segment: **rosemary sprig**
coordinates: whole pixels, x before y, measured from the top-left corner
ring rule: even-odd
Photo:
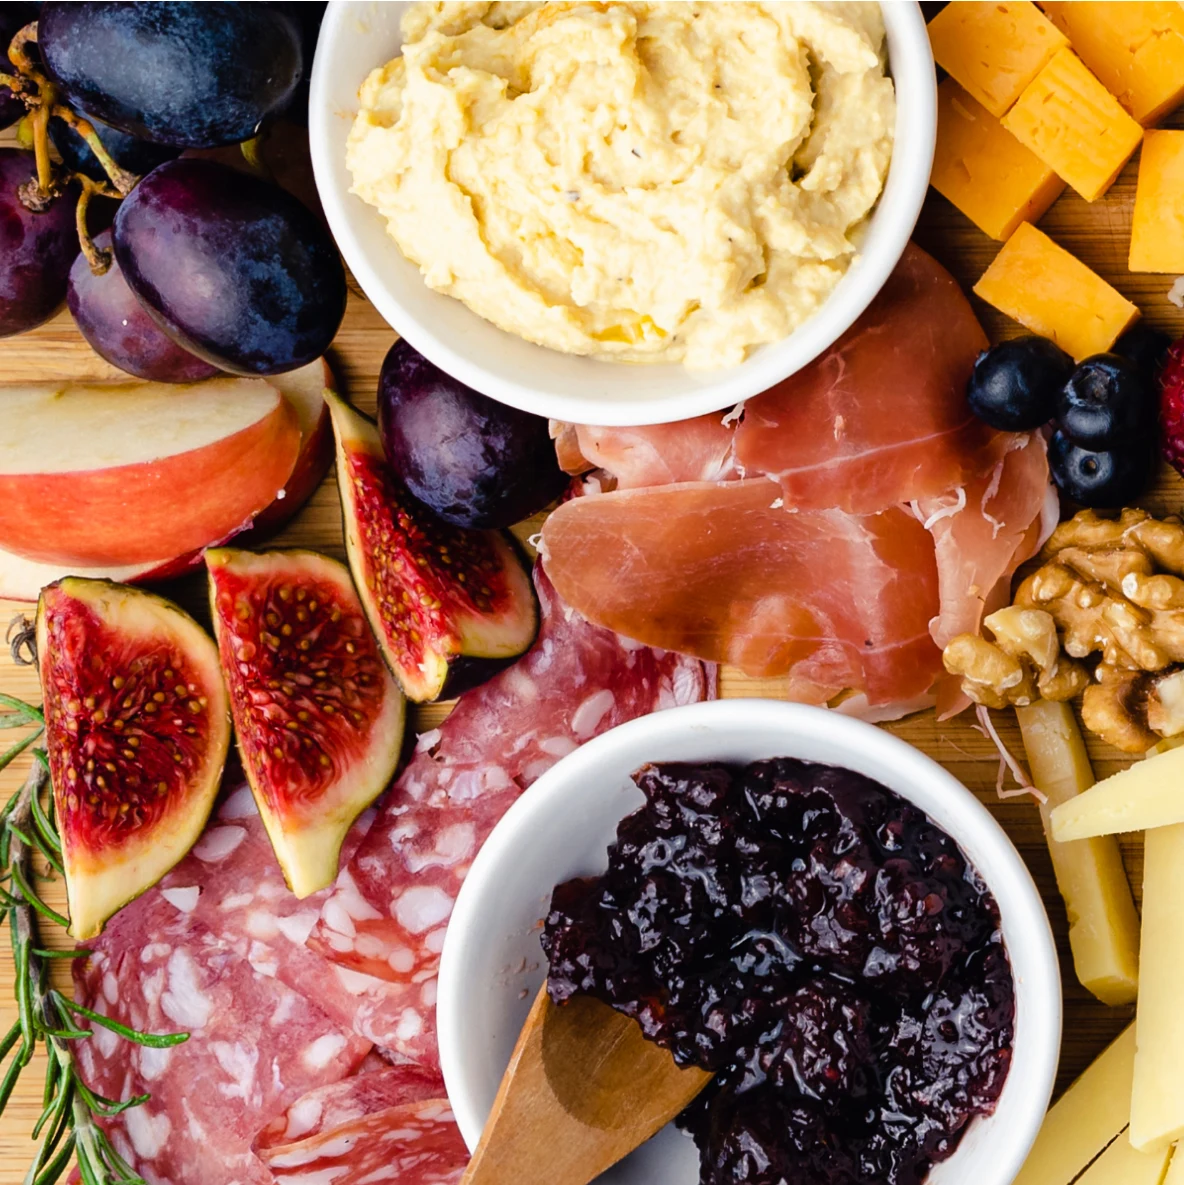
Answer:
[[[54,1185],[75,1158],[83,1185],[144,1185],[143,1180],[115,1149],[99,1122],[146,1102],[148,1094],[122,1100],[109,1099],[91,1090],[81,1078],[72,1044],[90,1037],[93,1029],[79,1025],[79,1018],[108,1029],[127,1040],[152,1047],[169,1047],[187,1040],[188,1034],[144,1034],[76,1003],[51,986],[49,968],[52,959],[85,957],[89,950],[50,951],[39,940],[40,917],[64,926],[68,920],[47,905],[35,889],[33,853],[40,855],[50,867],[61,871],[61,844],[54,822],[46,752],[37,748],[29,777],[0,813],[0,923],[7,916],[16,970],[14,988],[19,1018],[0,1040],[0,1114],[41,1042],[48,1056],[42,1114],[33,1128],[33,1138],[41,1142],[24,1179],[24,1185]],[[0,756],[0,770],[37,741],[45,728],[41,710],[0,692],[0,729],[28,726],[31,731]]]

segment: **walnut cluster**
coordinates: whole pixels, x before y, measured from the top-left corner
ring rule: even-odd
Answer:
[[[1082,694],[1082,717],[1087,727],[1118,748],[1128,752],[1142,752],[1162,738],[1184,733],[1184,524],[1174,519],[1157,520],[1141,509],[1125,509],[1118,518],[1104,518],[1089,510],[1058,526],[1045,548],[1045,563],[1021,583],[1011,606],[988,616],[983,624],[990,638],[965,633],[952,640],[943,653],[946,670],[961,677],[963,689],[973,701],[993,708],[1031,703],[1034,699],[1067,700]]]

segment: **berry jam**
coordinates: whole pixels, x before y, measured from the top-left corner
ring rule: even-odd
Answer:
[[[747,766],[651,764],[634,776],[647,804],[621,822],[604,876],[568,881],[555,889],[543,936],[551,997],[559,1004],[578,993],[591,994],[637,1020],[648,1038],[671,1050],[679,1064],[701,1066],[717,1076],[678,1120],[700,1147],[702,1184],[914,1185],[953,1151],[971,1117],[992,1112],[1009,1070],[1014,1021],[1013,983],[994,899],[952,839],[915,808],[879,784],[852,771],[776,758]]]

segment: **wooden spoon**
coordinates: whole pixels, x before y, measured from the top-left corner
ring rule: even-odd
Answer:
[[[669,1052],[644,1038],[637,1023],[591,997],[578,996],[559,1007],[550,1002],[544,982],[523,1027],[478,1146],[460,1185],[520,1185],[545,1181],[550,1185],[586,1185],[660,1130],[704,1088],[712,1075],[697,1068],[679,1068]]]

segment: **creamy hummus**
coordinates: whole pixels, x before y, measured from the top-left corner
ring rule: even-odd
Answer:
[[[555,350],[633,361],[682,361],[694,369],[733,365],[755,346],[786,337],[828,298],[857,251],[859,230],[882,190],[892,148],[896,98],[885,72],[881,7],[873,3],[465,3],[415,3],[404,18],[404,54],[368,77],[346,151],[356,193],[381,212],[395,241],[433,289],[452,295],[503,329]]]

